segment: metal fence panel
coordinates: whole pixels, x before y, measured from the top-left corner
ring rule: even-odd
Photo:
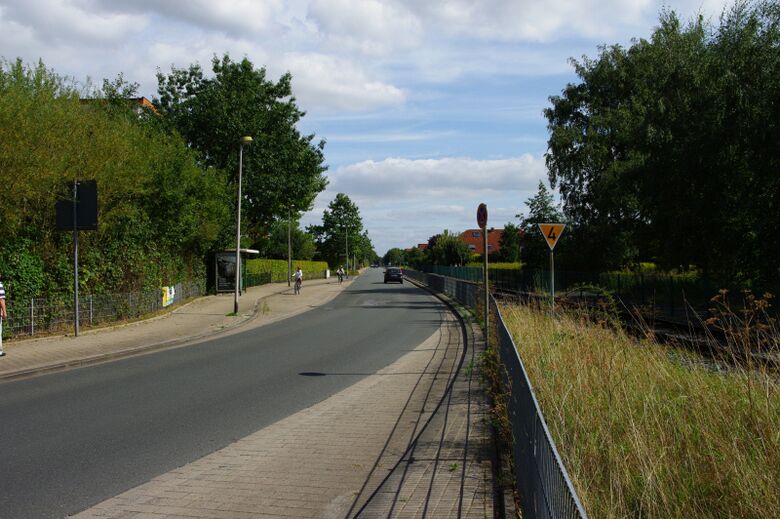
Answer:
[[[505,383],[508,390],[507,406],[513,439],[513,454],[518,492],[524,517],[531,519],[569,519],[587,519],[586,515],[548,429],[518,350],[511,335],[506,327],[496,301],[490,296],[490,304],[496,331],[500,359],[505,371]],[[465,306],[476,310],[480,302],[481,287],[476,283],[435,274],[408,270],[405,275],[435,290],[446,294]]]
[[[7,305],[8,318],[4,322],[3,337],[24,336],[72,330],[74,319],[73,301],[69,299],[50,299],[36,298],[28,301],[8,300]],[[82,296],[79,301],[78,315],[80,324],[87,327],[135,318],[158,311],[162,308],[162,293],[160,289],[151,289],[140,292],[136,292],[90,295]],[[193,281],[175,284],[174,304],[178,304],[187,299],[205,294],[205,281]]]
[[[630,308],[635,306],[651,308],[654,313],[672,318],[686,317],[692,310],[703,313],[710,307],[710,301],[719,288],[727,288],[733,293],[740,293],[742,288],[737,286],[719,287],[714,284],[705,276],[691,275],[672,275],[667,273],[645,272],[588,272],[556,270],[555,275],[556,294],[561,295],[576,293],[579,288],[587,285],[596,286],[608,291]],[[522,269],[489,269],[489,279],[494,289],[521,294],[535,293],[540,294],[549,294],[550,286],[550,272],[545,270],[521,268]],[[482,282],[482,267],[458,267],[435,265],[420,266],[420,271],[468,281]]]

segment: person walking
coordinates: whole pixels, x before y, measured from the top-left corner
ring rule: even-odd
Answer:
[[[2,345],[3,321],[7,318],[6,305],[6,296],[4,287],[2,281],[2,276],[0,276],[0,357],[5,355]]]
[[[303,274],[300,266],[298,266],[294,275],[295,279],[294,292],[297,295],[299,295],[301,291],[302,281]]]
[[[344,275],[344,269],[340,266],[338,270],[337,269],[337,274],[339,281],[340,285],[343,281]]]

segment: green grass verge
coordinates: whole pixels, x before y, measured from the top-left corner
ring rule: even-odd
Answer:
[[[590,518],[650,517],[761,518],[777,516],[780,509],[780,388],[778,374],[757,369],[717,369],[697,356],[648,342],[639,343],[618,330],[597,326],[576,314],[552,316],[526,307],[504,306],[501,311],[520,351],[555,442]]]

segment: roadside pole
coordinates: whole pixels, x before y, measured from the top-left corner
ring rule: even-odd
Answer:
[[[79,296],[78,289],[79,285],[78,280],[78,224],[77,217],[78,183],[75,179],[73,185],[73,222],[72,220],[73,230],[74,270],[74,333],[77,338],[79,334]]]
[[[484,247],[483,251],[484,299],[484,310],[485,336],[486,344],[489,347],[489,282],[488,259],[488,238],[487,227],[488,213],[486,204],[482,203],[478,206],[477,215],[477,222],[483,236],[483,243]]]
[[[80,324],[79,313],[79,270],[78,266],[79,246],[78,239],[80,230],[97,230],[98,226],[97,195],[97,184],[95,180],[81,180],[73,179],[72,187],[68,181],[67,188],[71,190],[71,197],[58,199],[55,205],[57,230],[72,231],[73,245],[74,269],[74,334],[78,337]]]
[[[554,273],[554,248],[562,233],[566,225],[562,223],[539,223],[538,226],[543,236],[547,243],[550,250],[550,270],[551,282],[550,286],[551,302],[551,310],[554,314],[555,308],[555,296]]]

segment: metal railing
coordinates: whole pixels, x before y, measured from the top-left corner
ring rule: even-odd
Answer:
[[[35,298],[24,301],[11,299],[7,300],[7,311],[8,317],[3,324],[3,337],[33,336],[39,334],[67,331],[73,328],[74,318],[73,299],[65,300]],[[78,313],[80,325],[86,327],[102,325],[118,321],[135,318],[155,312],[163,308],[162,289],[151,289],[146,291],[109,294],[88,295],[80,297]],[[205,294],[205,281],[176,283],[173,304],[177,304],[187,299]]]
[[[524,518],[564,518],[583,519],[587,517],[551,436],[518,350],[511,335],[506,327],[495,299],[491,296],[489,300],[495,328],[499,355],[504,369],[504,381],[508,394],[507,408],[513,439],[512,448],[517,487]],[[406,276],[450,297],[465,306],[481,312],[484,306],[480,295],[483,286],[476,283],[407,269]]]
[[[581,287],[586,286],[600,287],[610,293],[629,307],[641,307],[652,309],[652,313],[671,318],[686,318],[692,310],[704,313],[710,306],[710,301],[720,288],[727,288],[733,293],[740,293],[740,286],[722,287],[703,276],[687,276],[648,272],[587,272],[556,270],[555,275],[556,295],[574,296],[582,292]],[[497,269],[489,268],[489,280],[495,289],[517,293],[533,293],[549,295],[550,285],[550,271],[526,268],[516,269]],[[420,266],[421,271],[469,281],[482,282],[482,267],[467,267],[432,265]]]

